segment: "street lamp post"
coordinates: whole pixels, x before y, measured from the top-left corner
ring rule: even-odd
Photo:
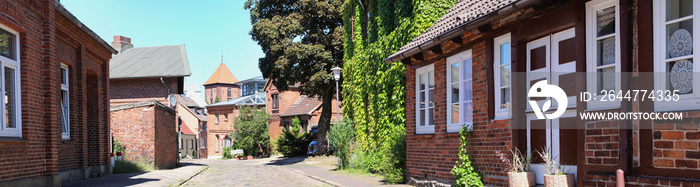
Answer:
[[[339,88],[338,83],[340,79],[342,68],[336,67],[335,67],[331,69],[333,71],[335,82],[336,80],[336,95],[337,99],[336,103],[337,107],[337,111],[336,112],[337,116],[336,120],[339,121],[340,121],[340,117],[339,112],[340,112],[339,101]]]

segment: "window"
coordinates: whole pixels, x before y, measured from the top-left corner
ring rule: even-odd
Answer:
[[[215,123],[218,124],[219,122],[219,115],[217,115],[219,114],[215,115],[216,120],[215,118]]]
[[[213,101],[214,97],[214,90],[212,87],[210,90],[210,104],[214,104],[214,99]]]
[[[273,94],[271,95],[272,103],[272,109],[278,109],[279,107],[279,95],[277,94]]]
[[[205,144],[206,146],[205,141],[204,139],[200,139],[200,148],[202,148],[202,149],[206,147]]]
[[[190,142],[190,149],[194,149],[194,139],[191,139]]]
[[[604,96],[600,91],[607,90],[619,91],[621,88],[620,75],[615,72],[620,72],[620,60],[619,15],[619,8],[617,0],[595,0],[586,3],[586,16],[587,60],[587,71],[588,73],[587,90],[591,93],[597,94],[598,99],[592,99],[587,105],[589,109],[615,108],[620,106],[620,102],[601,101],[600,97]]]
[[[447,84],[448,89],[447,94],[447,132],[459,132],[464,127],[471,129],[473,124],[472,86],[472,55],[471,50],[468,50],[447,58],[447,66],[446,70]]]
[[[0,136],[9,137],[21,137],[21,121],[20,90],[19,86],[20,82],[20,77],[17,71],[20,69],[19,54],[19,33],[12,30],[0,24],[0,65],[2,76],[2,81],[0,81],[0,89],[4,96],[4,100],[0,103],[5,110],[0,110],[0,121],[2,121],[2,125],[0,125]]]
[[[228,136],[225,140],[225,147],[230,147],[231,145],[231,139],[229,139]]]
[[[654,80],[655,90],[661,90],[675,92],[680,96],[678,101],[672,101],[668,102],[660,101],[655,101],[655,110],[660,111],[687,110],[696,109],[700,108],[700,93],[696,92],[693,88],[700,86],[700,81],[698,76],[692,76],[696,72],[700,72],[700,66],[694,66],[694,59],[698,58],[698,54],[693,52],[693,46],[700,46],[699,40],[693,40],[693,36],[697,36],[700,31],[693,26],[700,24],[694,17],[695,12],[700,11],[700,4],[691,0],[655,0],[654,2],[654,58],[654,67],[655,75]]]
[[[66,140],[70,139],[70,114],[69,110],[70,106],[69,101],[69,71],[67,66],[61,63],[61,83],[60,87],[61,91],[61,108],[62,136],[62,140]]]
[[[227,88],[227,98],[230,99],[232,98],[232,92],[231,88]]]
[[[495,112],[495,119],[503,119],[510,118],[511,114],[511,86],[510,82],[511,78],[510,76],[511,70],[511,49],[510,32],[494,39],[494,80]]]
[[[184,139],[181,139],[180,145],[180,149],[182,149],[183,147],[184,142],[185,144]]]
[[[434,88],[435,84],[434,79],[434,65],[432,64],[416,69],[416,74],[416,132],[418,134],[425,134],[434,133]]]

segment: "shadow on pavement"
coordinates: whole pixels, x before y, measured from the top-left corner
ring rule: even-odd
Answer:
[[[290,165],[298,163],[303,161],[308,157],[306,156],[301,156],[299,157],[280,157],[277,159],[270,161],[271,162],[264,164],[267,165],[276,165],[280,166],[285,165]]]
[[[76,181],[63,184],[61,186],[67,187],[100,186],[108,187],[117,186],[131,186],[153,181],[158,181],[161,179],[148,179],[144,178],[134,179],[128,179],[132,177],[139,175],[144,173],[132,173],[128,174],[116,174],[118,175],[122,175],[125,177],[111,178],[106,177],[102,178],[94,178],[87,180]]]

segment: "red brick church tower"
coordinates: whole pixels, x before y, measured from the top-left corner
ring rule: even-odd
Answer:
[[[239,97],[241,94],[239,86],[235,84],[238,80],[231,72],[223,62],[223,55],[222,60],[220,64],[209,79],[203,84],[205,88],[205,101],[209,104],[213,104],[217,101],[217,97],[219,102]]]

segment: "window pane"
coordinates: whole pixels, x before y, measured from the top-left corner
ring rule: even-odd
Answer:
[[[451,65],[451,78],[450,82],[453,83],[459,81],[459,63],[455,63]]]
[[[0,55],[11,59],[16,60],[16,59],[15,48],[16,50],[15,44],[16,38],[15,40],[15,35],[5,30],[1,29],[0,30]]]
[[[428,119],[429,117],[428,125],[432,125],[430,126],[434,125],[434,109],[430,108],[432,109],[427,109],[429,110]]]
[[[420,127],[421,126],[425,126],[425,111],[426,110],[423,109],[419,110],[419,119],[417,119],[417,121]]]
[[[451,85],[452,94],[451,97],[451,103],[455,103],[459,102],[459,85],[458,83],[454,83],[452,84]]]
[[[501,104],[500,102],[501,108],[509,108],[510,104],[510,88],[502,88],[501,91]]]
[[[598,77],[598,81],[597,88],[598,88],[597,92],[600,93],[600,91],[605,90],[615,90],[615,68],[614,66],[612,67],[605,68],[599,69],[597,71]]]
[[[693,54],[692,43],[693,39],[692,38],[693,28],[692,19],[672,24],[666,26],[667,50],[667,58],[672,58],[684,56]]]
[[[500,66],[500,77],[501,87],[508,86],[510,85],[510,74],[511,70],[510,65]]]
[[[472,80],[468,80],[463,82],[464,91],[463,100],[461,101],[471,101],[472,99]]]
[[[425,101],[426,95],[425,97],[425,92],[423,91],[424,92],[420,92],[419,95],[421,97],[417,98],[419,99],[419,108],[425,108]]]
[[[61,82],[62,84],[67,85],[68,75],[67,69],[61,68]]]
[[[429,84],[429,88],[433,88],[435,86],[434,77],[434,73],[435,72],[432,71],[428,72],[428,79],[429,83],[427,84]]]
[[[5,107],[5,126],[8,128],[16,128],[15,112],[16,114],[15,107],[15,70],[7,67],[4,68],[5,80]]]
[[[472,77],[472,59],[470,58],[464,61],[463,70],[464,75],[463,79],[471,79]]]
[[[693,93],[693,63],[691,58],[687,60],[682,60],[668,63],[667,70],[668,74],[667,85],[667,89],[672,90],[678,90],[678,94],[689,94]]]
[[[469,101],[465,103],[464,121],[467,122],[473,122],[473,106],[471,101]]]
[[[610,34],[615,33],[615,7],[613,6],[614,7],[610,7],[600,10],[596,11],[597,17],[597,35],[598,37],[603,36]]]
[[[428,107],[434,107],[434,90],[429,90],[429,96],[428,100],[429,104]]]
[[[459,115],[460,117],[459,110],[459,104],[452,104],[451,107],[451,122],[454,123],[459,123]]]
[[[607,65],[610,64],[614,64],[615,62],[615,52],[616,54],[615,45],[615,37],[610,37],[600,40],[598,40],[596,45],[597,49],[597,66]]]
[[[511,56],[510,49],[510,42],[506,43],[505,43],[500,46],[500,63],[501,65],[510,63],[511,62],[510,57]]]
[[[693,1],[694,0],[667,0],[666,9],[666,20],[669,21],[679,18],[685,17],[691,15],[692,15]]]
[[[68,133],[68,123],[69,115],[67,110],[69,105],[68,106],[67,92],[65,91],[61,91],[61,104],[62,122],[62,133]]]
[[[420,74],[419,77],[419,90],[425,90],[425,74]]]

